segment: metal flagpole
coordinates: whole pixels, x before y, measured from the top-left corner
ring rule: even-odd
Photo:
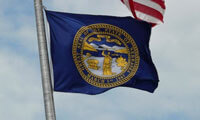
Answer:
[[[42,0],[34,0],[35,13],[36,19],[37,30],[38,44],[39,48],[40,62],[41,67],[42,79],[43,92],[44,100],[45,110],[46,120],[56,120],[55,111],[53,95],[53,92],[51,80],[50,70],[48,56],[47,43],[45,31],[44,21],[43,8],[42,4]]]

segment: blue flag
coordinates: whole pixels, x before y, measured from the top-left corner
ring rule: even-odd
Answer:
[[[145,22],[136,20],[130,17],[115,17],[111,16],[89,15],[65,13],[49,11],[46,11],[46,15],[49,23],[50,29],[51,48],[50,49],[53,66],[54,82],[54,91],[64,92],[81,93],[94,95],[102,93],[110,89],[120,86],[125,87],[129,87],[147,91],[150,92],[154,92],[158,85],[158,77],[157,72],[151,58],[149,47],[149,42],[151,31],[151,25]]]

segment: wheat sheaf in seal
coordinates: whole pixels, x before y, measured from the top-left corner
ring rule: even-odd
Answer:
[[[72,50],[73,58],[77,68],[80,74],[85,81],[94,86],[101,88],[109,88],[124,84],[130,80],[134,76],[137,71],[139,64],[139,60],[140,60],[138,48],[133,38],[124,30],[116,26],[108,24],[98,23],[100,24],[94,24],[80,28],[76,34],[74,38]]]

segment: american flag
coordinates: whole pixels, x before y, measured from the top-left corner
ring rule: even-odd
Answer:
[[[158,24],[163,22],[163,18],[166,7],[165,6],[165,1],[163,0],[121,0],[129,9],[132,13],[135,18],[141,20],[145,21],[153,25],[154,27],[157,23]]]

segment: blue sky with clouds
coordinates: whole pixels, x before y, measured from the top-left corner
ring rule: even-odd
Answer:
[[[115,88],[103,94],[92,96],[78,94],[62,93],[54,93],[57,120],[64,120],[138,120],[200,120],[200,79],[199,75],[200,71],[200,53],[200,17],[199,13],[200,9],[198,0],[190,0],[174,1],[170,0],[166,2],[167,10],[165,16],[165,23],[154,28],[153,29],[150,44],[153,59],[158,71],[160,79],[159,87],[154,94],[130,88]],[[33,2],[33,0],[0,0],[0,78],[1,82],[0,87],[0,120],[43,120],[45,119],[39,61]],[[51,10],[63,11],[75,13],[82,13],[108,15],[123,16],[131,15],[127,8],[120,3],[120,0],[50,0],[44,1],[44,5]]]

